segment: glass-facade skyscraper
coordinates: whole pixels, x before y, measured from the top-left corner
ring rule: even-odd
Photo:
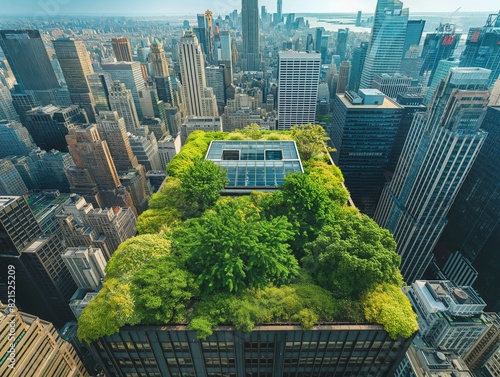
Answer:
[[[258,0],[242,0],[242,11],[241,15],[242,19],[242,31],[243,49],[241,57],[241,68],[245,71],[258,71],[261,69],[260,64],[260,45],[258,4]]]
[[[370,43],[367,53],[361,78],[360,88],[371,88],[375,74],[386,73],[392,74],[398,72],[400,68],[404,47],[409,11],[407,8],[403,8],[403,3],[398,0],[378,0],[375,12],[374,24],[372,29]]]
[[[453,68],[447,79],[442,81],[437,89],[437,93],[427,112],[416,114],[393,177],[391,182],[385,186],[374,216],[375,221],[392,232],[397,245],[396,251],[402,258],[401,271],[406,282],[412,282],[421,277],[432,260],[432,251],[447,222],[446,216],[459,190],[478,154],[488,134],[479,128],[488,102],[489,93],[487,87],[490,71],[480,68]]]

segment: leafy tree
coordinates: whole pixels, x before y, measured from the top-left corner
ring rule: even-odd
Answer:
[[[168,256],[148,263],[135,273],[132,282],[132,293],[135,298],[135,306],[137,315],[141,318],[141,321],[150,324],[159,323],[178,323],[185,320],[187,303],[196,295],[198,290],[193,277],[190,273],[180,268],[175,258]]]
[[[330,216],[330,210],[334,204],[329,197],[328,190],[316,180],[306,174],[296,173],[288,176],[278,192],[271,197],[265,198],[262,203],[262,207],[267,216],[271,218],[274,216],[286,216],[295,229],[295,235],[291,243],[292,248],[298,257],[303,256],[302,251],[303,247],[307,242],[315,239],[319,231]]]
[[[417,315],[413,310],[409,300],[403,293],[399,286],[386,284],[377,285],[375,289],[367,293],[363,299],[364,312],[367,320],[383,325],[385,329],[394,340],[399,336],[405,338],[409,338],[412,334],[418,330]]]
[[[197,281],[205,292],[238,292],[246,288],[261,288],[271,284],[280,284],[284,283],[297,274],[298,265],[297,261],[291,253],[286,242],[292,235],[289,224],[284,217],[276,217],[269,221],[262,218],[258,209],[245,198],[231,198],[220,202],[211,210],[206,211],[201,218],[189,220],[185,225],[184,229],[180,229],[173,234],[176,241],[176,247],[188,256],[186,264],[192,273],[197,277]]]
[[[247,126],[243,128],[244,129],[240,132],[248,139],[257,140],[261,138],[262,136],[262,132],[259,125],[255,123],[252,124]]]
[[[151,260],[156,260],[161,257],[169,254],[171,245],[170,241],[158,235],[145,234],[131,238],[122,243],[113,254],[106,267],[106,271],[107,277],[118,277],[122,278],[126,277],[138,269]]]
[[[228,183],[227,172],[211,161],[202,159],[197,159],[192,166],[188,167],[180,176],[181,182],[180,187],[180,191],[184,197],[186,203],[192,204],[190,210],[184,213],[185,217],[192,217],[200,214],[206,209],[214,205],[220,196],[220,192]]]
[[[333,292],[336,297],[343,298],[352,296],[356,297],[382,283],[401,284],[402,280],[399,268],[401,258],[395,252],[396,244],[388,230],[380,228],[375,222],[365,215],[349,212],[337,216],[323,228],[317,238],[306,246],[307,255],[303,260],[304,265],[316,279],[319,285]]]
[[[291,129],[291,135],[293,139],[296,142],[298,150],[302,160],[305,161],[316,158],[328,151],[325,142],[329,140],[324,129],[319,125],[306,124],[308,125],[293,126]]]
[[[305,167],[306,174],[315,180],[328,191],[328,195],[333,202],[342,206],[346,204],[349,197],[349,193],[346,188],[342,184],[344,181],[343,175],[338,167],[319,160],[310,160]]]

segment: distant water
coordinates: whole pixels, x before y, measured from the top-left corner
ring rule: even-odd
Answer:
[[[450,13],[411,13],[410,9],[410,19],[426,19],[424,33],[432,32],[438,27],[440,22],[447,23],[454,23],[457,27],[457,31],[462,31],[462,34],[467,34],[470,27],[480,27],[484,26],[489,13],[479,12],[458,12],[450,17]],[[372,26],[366,27],[356,27],[355,24],[357,13],[296,13],[295,17],[304,17],[309,23],[311,28],[322,27],[329,31],[336,31],[342,28],[348,28],[352,31],[357,32],[370,32]],[[366,20],[368,17],[372,17],[374,13],[362,13],[362,20]]]

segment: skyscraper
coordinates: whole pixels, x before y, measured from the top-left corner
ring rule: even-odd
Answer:
[[[488,133],[485,143],[465,180],[447,217],[449,221],[440,240],[450,251],[458,251],[472,262],[479,273],[475,286],[482,294],[484,299],[493,310],[500,310],[500,282],[497,269],[498,255],[497,243],[500,226],[498,214],[500,210],[500,201],[498,197],[500,190],[500,173],[497,162],[500,158],[500,151],[498,147],[500,140],[500,106],[494,106],[487,109],[481,128]]]
[[[424,103],[428,105],[432,100],[436,89],[442,80],[446,78],[449,74],[451,68],[459,66],[459,60],[452,58],[447,58],[449,59],[439,61],[431,81],[429,81],[426,95],[424,99]]]
[[[149,60],[152,66],[153,72],[155,77],[169,77],[168,63],[163,47],[163,46],[160,42],[156,41],[156,42],[151,44],[150,49],[151,47]]]
[[[38,30],[0,30],[0,45],[14,74],[17,82],[23,90],[35,90],[48,91],[60,88],[59,82],[56,76],[44,45],[44,43]]]
[[[95,122],[95,106],[93,96],[91,92],[87,76],[94,73],[90,56],[83,41],[70,38],[61,38],[53,42],[54,48],[69,91],[71,100],[74,104],[78,105],[84,109],[90,122]]]
[[[348,89],[356,92],[359,90],[364,64],[369,45],[368,42],[362,42],[359,47],[353,48],[352,64],[350,72],[349,80]]]
[[[191,31],[186,31],[182,37],[179,46],[179,62],[185,99],[187,103],[187,114],[197,116],[217,116],[218,114],[216,99],[211,87],[207,89],[205,73],[205,67],[203,55],[200,46],[196,37]]]
[[[0,304],[0,333],[10,334],[14,328],[15,354],[6,353],[2,366],[2,370],[6,376],[32,376],[36,375],[57,376],[90,377],[72,345],[60,337],[53,324],[37,317],[17,310],[11,311],[7,305]],[[16,327],[11,327],[13,322]]]
[[[465,67],[480,67],[488,69],[492,71],[489,83],[490,86],[497,80],[500,74],[500,12],[496,14],[490,14],[485,24],[482,28],[471,28],[466,39],[466,46],[460,58],[460,66]]]
[[[421,19],[419,20],[408,20],[406,31],[404,47],[403,48],[403,53],[402,58],[405,58],[406,53],[410,50],[410,47],[415,46],[419,46],[421,39],[423,30],[425,26],[425,20]]]
[[[78,288],[86,290],[94,290],[99,286],[104,278],[105,274],[106,261],[101,250],[97,248],[85,247],[71,247],[66,249],[66,250],[62,256],[62,258],[68,269]]]
[[[28,131],[21,123],[14,121],[0,120],[0,159],[12,155],[27,155],[30,151],[30,150],[36,146],[33,141]]]
[[[52,148],[63,152],[68,150],[65,137],[68,133],[69,128],[74,124],[88,122],[85,112],[77,106],[73,105],[65,108],[62,108],[52,105],[34,108],[26,114],[27,118],[27,127],[35,143],[41,148],[50,151]]]
[[[375,12],[374,23],[371,34],[370,43],[366,56],[365,62],[361,78],[360,88],[371,88],[374,75],[378,73],[388,73],[390,74],[398,72],[400,68],[405,41],[406,31],[409,12],[407,8],[403,8],[403,3],[398,0],[378,0]]]
[[[455,25],[451,24],[440,24],[435,33],[431,33],[427,34],[423,45],[421,57],[423,60],[423,66],[422,64],[420,75],[425,77],[428,83],[432,82],[434,74],[440,61],[447,59],[453,56],[454,51],[460,40],[461,34],[455,32]]]
[[[241,69],[245,71],[257,71],[261,70],[260,53],[259,17],[258,12],[258,0],[242,0],[242,10],[241,14],[242,20],[242,31],[243,49],[240,57],[241,65]]]
[[[112,111],[116,111],[120,117],[124,119],[126,130],[131,133],[135,133],[136,129],[140,127],[140,124],[131,90],[127,89],[124,84],[118,81],[114,81],[110,89],[109,96],[109,100],[110,106]]]
[[[349,29],[347,28],[345,29],[339,29],[337,33],[337,36],[335,54],[340,56],[340,60],[343,61],[346,59],[347,42]]]
[[[402,107],[379,91],[374,89],[361,89],[358,95],[351,91],[336,96],[334,100],[331,134],[331,141],[336,150],[333,156],[334,161],[342,169],[346,185],[354,201],[361,211],[369,215],[373,214],[384,183],[384,173],[387,168],[390,155],[401,119]]]
[[[291,51],[286,52],[279,52],[278,83],[278,130],[285,130],[290,128],[295,125],[301,125],[315,122],[316,110],[321,63],[321,55],[318,53]]]
[[[218,105],[219,113],[222,113],[224,106],[226,102],[225,89],[228,84],[226,85],[224,72],[225,68],[224,66],[208,66],[205,71],[206,73],[207,86],[212,88]]]
[[[24,198],[20,196],[6,196],[0,198],[0,267],[2,272],[1,279],[6,279],[5,271],[14,268],[16,272],[16,303],[31,313],[51,321],[58,326],[74,318],[69,308],[68,301],[76,288],[75,284],[61,258],[64,248],[57,235],[42,236],[42,230]]]
[[[100,112],[97,121],[97,128],[100,138],[104,141],[106,141],[116,169],[120,172],[137,167],[138,163],[137,159],[133,153],[127,134],[127,130],[125,124],[124,119],[119,116],[117,112]]]
[[[337,82],[337,87],[335,92],[341,94],[345,92],[347,88],[347,82],[349,78],[349,72],[351,68],[351,64],[347,61],[340,63],[339,74],[339,76]]]
[[[140,106],[139,96],[139,92],[145,88],[144,80],[140,62],[119,62],[117,63],[109,63],[101,65],[103,70],[109,73],[113,81],[119,81],[126,85],[124,86],[131,91],[139,119],[143,118],[142,110]]]
[[[111,110],[109,99],[109,93],[112,83],[110,75],[106,73],[101,72],[87,75],[88,84],[93,97],[96,111],[98,113],[101,111],[107,111]]]
[[[20,119],[17,113],[13,104],[12,96],[10,92],[9,88],[0,81],[0,119],[19,121]]]
[[[112,38],[111,40],[113,51],[117,61],[121,62],[125,61],[132,62],[133,60],[132,50],[128,38],[124,37],[117,38]]]
[[[28,192],[28,187],[27,187],[18,171],[11,161],[7,159],[0,159],[0,195],[26,195]]]
[[[490,71],[479,68],[453,68],[448,77],[440,83],[433,101],[427,112],[416,114],[394,175],[392,181],[385,186],[377,207],[374,218],[379,225],[387,228],[393,233],[397,246],[397,252],[402,258],[401,272],[406,281],[411,282],[421,277],[431,261],[433,248],[446,225],[446,216],[460,188],[483,144],[487,133],[479,129],[489,97],[487,87]]]

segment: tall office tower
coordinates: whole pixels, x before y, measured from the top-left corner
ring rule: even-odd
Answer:
[[[345,92],[347,88],[347,86],[349,75],[350,69],[350,65],[349,61],[343,61],[340,66],[339,71],[336,89],[336,93],[341,94]]]
[[[12,313],[8,305],[0,304],[0,333],[14,335],[15,343],[15,355],[6,353],[2,365],[2,370],[5,376],[15,377],[20,376],[59,376],[86,377],[90,376],[72,345],[60,337],[53,324],[30,314],[16,310]]]
[[[20,174],[14,165],[10,160],[6,159],[0,159],[0,195],[24,195],[28,194],[28,188],[24,182]]]
[[[461,33],[455,33],[455,24],[440,24],[435,33],[431,33],[427,34],[423,45],[421,57],[423,59],[423,63],[420,74],[428,83],[432,82],[434,74],[440,61],[452,57],[455,49],[459,42],[461,37]]]
[[[79,289],[90,290],[96,289],[102,282],[105,276],[106,261],[101,250],[97,248],[85,247],[71,247],[66,249],[66,250],[62,256],[62,259],[66,265],[71,275]]]
[[[34,141],[41,149],[48,150],[55,149],[61,151],[66,151],[68,150],[65,138],[73,124],[88,122],[85,112],[77,106],[73,105],[64,109],[50,104],[49,106],[39,107],[33,109],[26,114],[27,118],[27,127]]]
[[[142,135],[133,135],[129,134],[128,136],[131,147],[134,154],[137,158],[138,162],[143,165],[146,171],[157,170],[161,170],[166,167],[160,164],[160,158],[158,152],[158,145],[157,140],[153,132],[150,132],[147,126],[142,129],[143,133]]]
[[[68,143],[70,153],[75,161],[76,167],[68,169],[66,172],[71,186],[71,191],[84,196],[86,200],[101,207],[111,207],[115,206],[126,207],[131,207],[135,210],[130,193],[122,186],[110,151],[107,142],[101,139],[96,125],[87,125],[89,126],[73,127],[66,138]]]
[[[313,53],[293,51],[279,52],[278,83],[278,130],[284,130],[289,129],[295,125],[301,125],[315,122],[316,110],[316,104],[318,96],[318,87],[320,75],[321,63],[321,55],[318,53]]]
[[[170,136],[171,134],[174,138],[178,134],[181,128],[182,122],[182,117],[181,113],[178,109],[178,108],[166,105],[165,109],[167,117],[167,125]],[[145,126],[148,123],[144,122]],[[147,126],[150,127],[150,125]]]
[[[389,159],[399,126],[403,110],[402,107],[379,91],[374,89],[361,89],[358,95],[351,91],[336,96],[333,105],[333,116],[331,132],[331,141],[336,150],[332,156],[335,162],[342,170],[346,185],[354,201],[361,211],[372,216],[384,184],[384,174],[387,168]]]
[[[419,95],[408,94],[400,95],[397,98],[396,102],[403,107],[403,111],[400,123],[389,159],[389,162],[386,170],[392,174],[395,170],[405,143],[412,123],[416,113],[420,112],[424,112],[428,109],[423,103],[423,97]]]
[[[141,63],[137,62],[119,62],[115,63],[101,64],[103,70],[109,73],[113,81],[119,81],[126,85],[124,86],[131,91],[134,102],[139,119],[142,119],[143,115],[139,100],[139,92],[145,88],[144,80],[141,67]]]
[[[97,128],[101,140],[106,141],[116,169],[120,172],[137,167],[138,163],[137,159],[134,155],[128,139],[125,123],[123,118],[119,116],[117,112],[111,111],[100,113],[97,120]]]
[[[447,217],[449,221],[439,242],[451,251],[458,251],[471,261],[479,273],[475,286],[481,293],[484,299],[493,310],[500,310],[500,280],[496,266],[499,259],[497,245],[500,226],[498,215],[500,208],[499,191],[500,173],[497,162],[500,158],[500,151],[498,147],[500,140],[500,106],[494,106],[487,109],[481,128],[488,133],[485,143],[458,193]]]
[[[168,77],[169,75],[168,62],[164,51],[163,46],[160,42],[156,41],[155,43],[151,44],[150,49],[150,53],[149,60],[152,66],[154,77]]]
[[[483,118],[489,95],[487,88],[490,71],[480,68],[452,68],[448,77],[438,86],[436,95],[427,112],[416,114],[394,175],[392,181],[384,187],[374,218],[379,225],[388,229],[393,233],[397,246],[396,252],[402,257],[401,271],[406,282],[411,282],[420,278],[432,260],[432,251],[447,222],[446,216],[462,184],[477,156],[485,140],[487,133],[479,129]]]
[[[278,19],[276,23],[277,23],[281,22],[283,17],[282,8],[282,0],[277,0],[277,19]]]
[[[120,37],[118,38],[111,38],[111,42],[114,54],[118,62],[133,62],[133,57],[130,42],[127,37]]]
[[[348,89],[357,92],[359,89],[365,60],[369,45],[368,42],[362,42],[359,47],[354,48],[353,51],[352,62],[349,79]]]
[[[221,44],[221,47],[219,60],[227,61],[231,61],[232,60],[231,51],[231,36],[229,31],[225,30],[221,31],[220,30],[219,36]]]
[[[6,160],[10,160],[19,174],[22,180],[28,189],[29,190],[40,190],[41,188],[40,181],[41,175],[36,163],[36,158],[32,158],[31,156],[9,156]],[[14,195],[20,195],[19,193]]]
[[[157,76],[154,80],[158,97],[161,100],[166,104],[167,103],[177,106],[174,102],[174,96],[172,84],[172,78],[169,76],[165,77],[161,77]]]
[[[242,33],[243,49],[240,57],[241,67],[243,71],[261,71],[260,44],[259,23],[258,6],[258,0],[242,0],[242,9],[241,13],[242,23]]]
[[[217,116],[218,114],[216,99],[212,89],[207,87],[206,82],[204,58],[200,46],[196,37],[191,31],[185,31],[182,37],[179,46],[179,61],[182,83],[182,87],[184,91],[184,96],[187,103],[187,114],[194,116]]]
[[[31,313],[51,321],[58,326],[74,318],[67,303],[76,288],[69,272],[60,258],[64,248],[57,235],[42,236],[42,230],[24,198],[19,196],[5,196],[0,199],[0,265],[1,271],[8,271],[13,265],[16,273],[16,304]],[[6,275],[2,274],[1,278],[6,280]]]
[[[409,12],[407,8],[403,8],[403,3],[398,0],[378,0],[375,12],[374,23],[371,34],[370,43],[366,56],[361,79],[360,88],[371,88],[374,75],[380,73],[388,73],[390,74],[398,72],[400,68],[405,41],[406,31]]]
[[[9,88],[0,81],[0,119],[18,121],[20,121],[20,119],[13,104],[12,96]]]
[[[483,315],[486,304],[474,289],[468,286],[458,286],[447,280],[433,281],[417,280],[409,286],[403,288],[404,293],[408,296],[416,313],[419,326],[419,334],[429,345],[454,351],[463,357],[481,337],[488,328],[487,322]]]
[[[120,117],[124,120],[127,132],[135,133],[136,129],[140,127],[140,123],[135,104],[132,95],[131,90],[127,89],[124,84],[118,81],[114,81],[110,89],[109,100],[111,110],[117,112]]]
[[[460,66],[465,67],[480,67],[488,69],[492,71],[489,83],[490,86],[497,80],[500,74],[500,12],[497,14],[490,14],[485,25],[481,28],[471,28],[466,39],[466,46],[460,58]]]
[[[500,315],[496,313],[485,313],[484,317],[485,317],[488,328],[479,340],[470,350],[465,356],[464,360],[471,370],[477,370],[482,367],[489,357],[491,357],[500,346]]]
[[[406,29],[405,40],[402,57],[404,59],[412,46],[419,46],[425,25],[425,20],[422,19],[418,20],[408,20]]]
[[[90,91],[94,100],[95,109],[97,114],[101,111],[107,111],[111,110],[109,99],[109,95],[110,89],[112,85],[112,81],[109,74],[100,72],[102,73],[95,73],[87,75],[87,79],[89,84]]]
[[[61,88],[53,68],[44,45],[44,43],[38,30],[0,30],[0,46],[13,72],[17,82],[23,90],[49,91]]]
[[[36,146],[33,141],[27,129],[20,123],[16,121],[0,120],[0,159],[12,155],[26,155]]]
[[[429,83],[425,97],[423,102],[427,105],[430,104],[432,100],[436,90],[441,81],[449,75],[451,68],[458,67],[460,63],[458,59],[448,58],[449,59],[442,60],[438,63],[434,74],[432,79]]]
[[[74,166],[74,161],[70,154],[62,152],[56,150],[52,150],[47,152],[39,149],[35,149],[30,152],[29,157],[35,162],[37,171],[39,187],[40,189],[49,190],[58,190],[61,192],[65,193],[69,192],[69,183],[66,176],[65,171],[72,166]]]
[[[166,166],[181,149],[181,140],[180,135],[176,137],[172,137],[171,135],[165,135],[162,139],[158,140],[158,152],[162,169],[163,171]]]
[[[314,42],[315,40],[314,48],[316,52],[321,51],[321,49],[322,37],[324,29],[321,27],[320,28],[316,28],[315,37]]]
[[[227,85],[225,81],[224,66],[208,66],[205,71],[206,73],[206,78],[207,86],[212,88],[215,95],[219,113],[222,113],[224,106],[226,103],[225,89]]]
[[[431,269],[435,267],[435,275],[441,277],[445,278],[453,282],[458,285],[463,285],[472,286],[477,278],[478,274],[477,270],[475,270],[470,261],[458,252],[454,252],[447,260],[444,266],[441,271],[435,260],[431,266]]]
[[[53,41],[55,51],[70,94],[71,101],[85,110],[88,118],[91,123],[95,122],[95,108],[94,99],[89,84],[87,76],[94,73],[90,56],[83,41],[70,38],[62,38],[57,40]]]
[[[335,54],[340,56],[341,61],[342,61],[346,60],[347,42],[349,29],[347,28],[345,29],[339,29],[337,33],[337,37],[336,44]]]
[[[110,250],[116,250],[122,242],[135,235],[136,216],[131,208],[123,207],[118,208],[94,209],[84,212],[84,222],[87,226],[95,228],[100,234],[104,234],[108,238],[107,242]]]

